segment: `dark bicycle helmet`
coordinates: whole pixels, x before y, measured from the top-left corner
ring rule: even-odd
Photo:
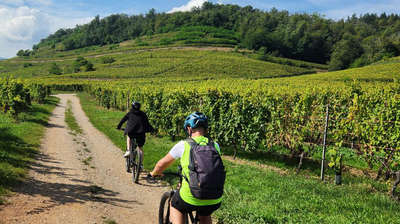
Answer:
[[[132,104],[132,108],[138,110],[140,110],[141,104],[139,102],[135,101],[133,101]]]
[[[208,128],[208,119],[203,113],[199,112],[195,112],[187,116],[187,117],[184,123],[184,131],[189,126],[192,128],[196,128],[201,127]]]

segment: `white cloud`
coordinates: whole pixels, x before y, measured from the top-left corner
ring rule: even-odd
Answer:
[[[46,37],[50,34],[61,28],[71,28],[78,24],[83,24],[88,22],[93,18],[70,18],[58,17],[54,15],[50,15],[38,9],[26,6],[8,7],[0,5],[0,57],[10,57],[15,56],[16,52],[21,49],[27,49],[38,43],[41,39]],[[49,3],[49,0],[39,0],[43,3]]]
[[[0,8],[0,36],[10,41],[26,41],[34,38],[35,33],[44,30],[40,27],[48,27],[48,23],[45,15],[41,15],[39,10],[29,8],[25,6],[15,8],[5,8],[7,7]]]
[[[209,0],[190,0],[187,4],[179,7],[175,7],[167,13],[172,13],[180,11],[190,11],[192,8],[197,7],[201,7],[204,3],[208,1]]]

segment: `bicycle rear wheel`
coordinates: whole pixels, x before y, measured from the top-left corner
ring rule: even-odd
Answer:
[[[141,170],[142,162],[142,152],[140,150],[136,149],[135,151],[135,155],[132,170],[132,176],[134,184],[139,182],[139,178]]]

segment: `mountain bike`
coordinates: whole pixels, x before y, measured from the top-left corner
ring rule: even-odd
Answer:
[[[159,207],[159,224],[171,224],[169,217],[170,217],[170,206],[171,200],[174,195],[178,193],[182,183],[182,170],[181,166],[178,166],[178,173],[165,173],[167,174],[171,174],[179,177],[179,183],[177,184],[177,188],[171,191],[166,192],[162,195]],[[189,213],[183,215],[187,218],[186,219],[185,223],[188,224],[190,219],[190,223],[194,224],[198,224],[199,222],[199,218],[197,213],[196,211],[194,216],[192,211]]]
[[[142,169],[142,163],[143,155],[141,151],[137,149],[139,148],[137,146],[136,139],[134,138],[132,138],[130,142],[130,145],[128,149],[130,151],[130,155],[127,157],[126,158],[126,171],[132,173],[132,180],[134,183],[138,183],[139,181],[139,176]],[[120,129],[123,130],[125,129]]]

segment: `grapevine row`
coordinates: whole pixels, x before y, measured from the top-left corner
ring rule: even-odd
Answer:
[[[44,102],[46,96],[50,94],[50,87],[46,87],[42,84],[36,83],[22,82],[22,81],[10,78],[0,78],[0,108],[3,113],[9,113],[15,116],[19,113],[25,110],[30,106],[32,101],[40,103]]]

